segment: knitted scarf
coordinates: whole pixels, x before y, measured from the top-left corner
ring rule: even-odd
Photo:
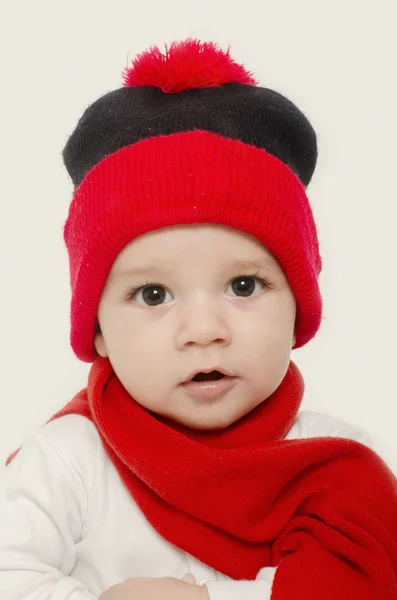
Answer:
[[[235,579],[253,579],[264,566],[277,566],[271,596],[273,600],[397,600],[397,480],[377,454],[358,442],[341,438],[315,438],[283,440],[298,412],[303,393],[303,380],[296,366],[292,362],[285,377],[275,393],[248,415],[225,430],[209,432],[197,432],[156,417],[132,399],[115,374],[108,359],[99,358],[92,364],[87,386],[53,418],[73,413],[81,414],[93,421],[109,456],[129,491],[147,519],[163,538],[215,569]]]

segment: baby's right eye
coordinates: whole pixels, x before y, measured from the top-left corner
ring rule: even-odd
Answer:
[[[142,306],[157,306],[162,304],[166,301],[170,302],[169,301],[173,299],[172,295],[161,285],[150,285],[139,288],[131,294],[131,298],[135,299],[136,303]]]

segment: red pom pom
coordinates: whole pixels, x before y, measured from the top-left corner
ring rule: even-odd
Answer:
[[[238,83],[256,85],[257,81],[253,77],[242,65],[236,63],[229,55],[229,50],[225,52],[218,48],[214,42],[201,42],[197,40],[189,39],[182,42],[172,42],[169,49],[167,48],[164,56],[156,45],[138,55],[131,66],[124,69],[122,75],[124,83],[122,87],[149,86],[160,87],[164,93],[178,93],[189,89],[217,87],[225,83]]]

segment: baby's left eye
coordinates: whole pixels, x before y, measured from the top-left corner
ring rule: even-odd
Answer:
[[[231,288],[233,295],[241,297],[249,297],[257,294],[261,292],[266,285],[265,281],[257,277],[249,276],[241,276],[234,279],[228,287],[227,289]]]

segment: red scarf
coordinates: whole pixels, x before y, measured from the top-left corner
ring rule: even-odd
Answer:
[[[235,579],[254,579],[263,566],[277,566],[271,600],[397,600],[397,480],[379,456],[362,444],[342,438],[315,438],[283,440],[298,412],[303,393],[303,381],[297,367],[292,363],[283,381],[275,393],[250,414],[225,430],[214,432],[197,432],[157,418],[133,400],[117,378],[108,359],[99,358],[92,365],[87,386],[53,418],[73,413],[81,414],[92,420],[112,461],[129,491],[148,520],[163,538],[215,569]]]

